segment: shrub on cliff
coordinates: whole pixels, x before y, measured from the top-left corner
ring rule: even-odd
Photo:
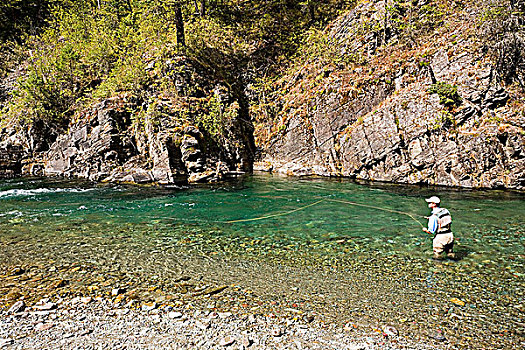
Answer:
[[[33,35],[40,32],[40,30],[45,24],[48,15],[50,7],[54,1],[52,0],[2,0],[0,3],[0,78],[4,75],[8,67],[10,60],[13,59],[13,53],[19,45],[23,44],[29,35]]]
[[[461,97],[459,95],[457,90],[457,86],[453,85],[443,82],[437,82],[432,84],[428,91],[430,93],[437,93],[440,99],[440,104],[441,104],[447,107],[455,107],[461,105],[462,101]]]

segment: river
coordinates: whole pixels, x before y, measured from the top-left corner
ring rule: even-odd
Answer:
[[[95,295],[119,286],[130,292],[116,301],[145,300],[181,306],[196,305],[239,312],[314,315],[318,321],[373,328],[388,324],[395,326],[403,336],[454,348],[511,348],[524,342],[525,194],[511,191],[465,190],[357,182],[342,179],[284,178],[268,175],[254,175],[232,183],[211,185],[159,187],[93,183],[67,180],[34,178],[4,180],[0,182],[0,267],[3,271],[0,292],[6,306],[16,297],[32,295]],[[421,230],[429,211],[424,198],[437,194],[452,213],[456,260],[432,261],[432,239]]]

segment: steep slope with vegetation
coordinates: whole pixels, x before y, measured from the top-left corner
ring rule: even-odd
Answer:
[[[313,174],[402,182],[477,187],[524,187],[525,149],[523,145],[524,37],[523,2],[506,0],[464,1],[293,1],[253,1],[97,0],[81,2],[69,0],[10,0],[0,4],[2,59],[0,70],[1,144],[0,165],[5,175],[24,174],[79,176],[95,180],[169,183],[180,180],[208,181],[250,172],[257,153],[257,167],[294,175]]]
[[[352,10],[340,17],[323,31],[312,31],[308,43],[299,52],[296,62],[282,78],[275,80],[270,88],[274,92],[267,100],[268,107],[257,113],[256,139],[265,149],[265,155],[257,167],[283,173],[299,175],[314,174],[408,183],[421,183],[468,187],[500,187],[523,188],[525,184],[525,113],[524,108],[525,66],[524,3],[499,1],[446,1],[362,1]]]
[[[96,180],[108,180],[172,182],[179,176],[194,181],[209,180],[251,171],[255,147],[246,86],[263,72],[270,74],[299,46],[301,33],[307,28],[320,25],[341,7],[342,2],[315,3],[294,1],[273,2],[253,1],[199,1],[101,0],[80,2],[67,0],[25,1],[10,0],[0,6],[0,13],[11,25],[4,28],[3,44],[7,64],[2,67],[4,79],[0,85],[2,112],[2,138],[4,147],[11,155],[14,148],[24,150],[21,163],[14,167],[31,174],[81,176]],[[32,23],[35,5],[39,7],[38,26]]]

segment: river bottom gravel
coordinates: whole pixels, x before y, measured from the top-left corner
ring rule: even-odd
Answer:
[[[31,307],[24,307],[18,304],[19,309],[4,310],[0,311],[0,348],[13,349],[434,349],[429,345],[410,344],[406,339],[398,338],[395,328],[388,327],[381,331],[372,331],[366,332],[354,329],[352,325],[339,326],[293,319],[250,314],[241,315],[228,312],[216,312],[212,310],[195,310],[164,308],[145,308],[137,309],[122,307],[107,299],[86,297],[52,301],[45,298]]]
[[[291,181],[255,176],[233,186],[199,187],[177,190],[70,183],[59,180],[16,180],[2,184],[0,208],[0,348],[27,349],[160,349],[169,348],[192,349],[435,349],[460,350],[525,349],[525,265],[522,194],[439,191],[453,213],[456,258],[432,261],[432,240],[413,219],[427,212],[423,198],[435,194],[433,189],[397,186],[363,186],[346,182],[317,180]],[[366,206],[349,206],[350,201]],[[313,206],[320,197],[327,199]]]

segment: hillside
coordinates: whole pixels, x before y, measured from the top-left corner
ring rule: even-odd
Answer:
[[[3,172],[7,177],[21,174],[83,177],[98,181],[115,181],[171,183],[179,181],[214,181],[251,172],[255,150],[246,85],[258,78],[261,72],[272,72],[293,53],[305,28],[319,26],[339,9],[331,3],[318,4],[310,11],[305,11],[310,5],[295,1],[274,3],[255,1],[202,2],[134,0],[85,2],[50,0],[46,1],[10,1],[0,6],[0,16],[12,20],[13,26],[5,26],[2,45],[6,64],[2,68],[3,81],[0,85],[1,128]],[[35,5],[39,8],[38,27],[33,19]]]
[[[4,62],[0,87],[2,168],[5,175],[23,174],[85,177],[93,180],[172,183],[178,181],[214,181],[251,172],[253,167],[290,175],[347,176],[360,179],[470,187],[519,188],[525,187],[524,108],[524,3],[499,0],[473,1],[289,1],[276,2],[254,1],[107,1],[87,2],[41,1],[37,13],[30,2],[10,1],[0,7],[0,15],[17,19],[1,29]]]
[[[385,2],[377,2],[361,2],[352,10],[341,16],[322,32],[312,33],[312,43],[304,48],[296,64],[280,79],[275,81],[277,114],[259,113],[256,134],[258,144],[264,147],[263,157],[256,167],[292,175],[348,176],[360,179],[466,187],[511,188],[525,188],[525,164],[524,55],[523,16],[517,12],[505,17],[504,12],[509,7],[498,7],[495,2],[427,2],[423,5],[404,2]]]

